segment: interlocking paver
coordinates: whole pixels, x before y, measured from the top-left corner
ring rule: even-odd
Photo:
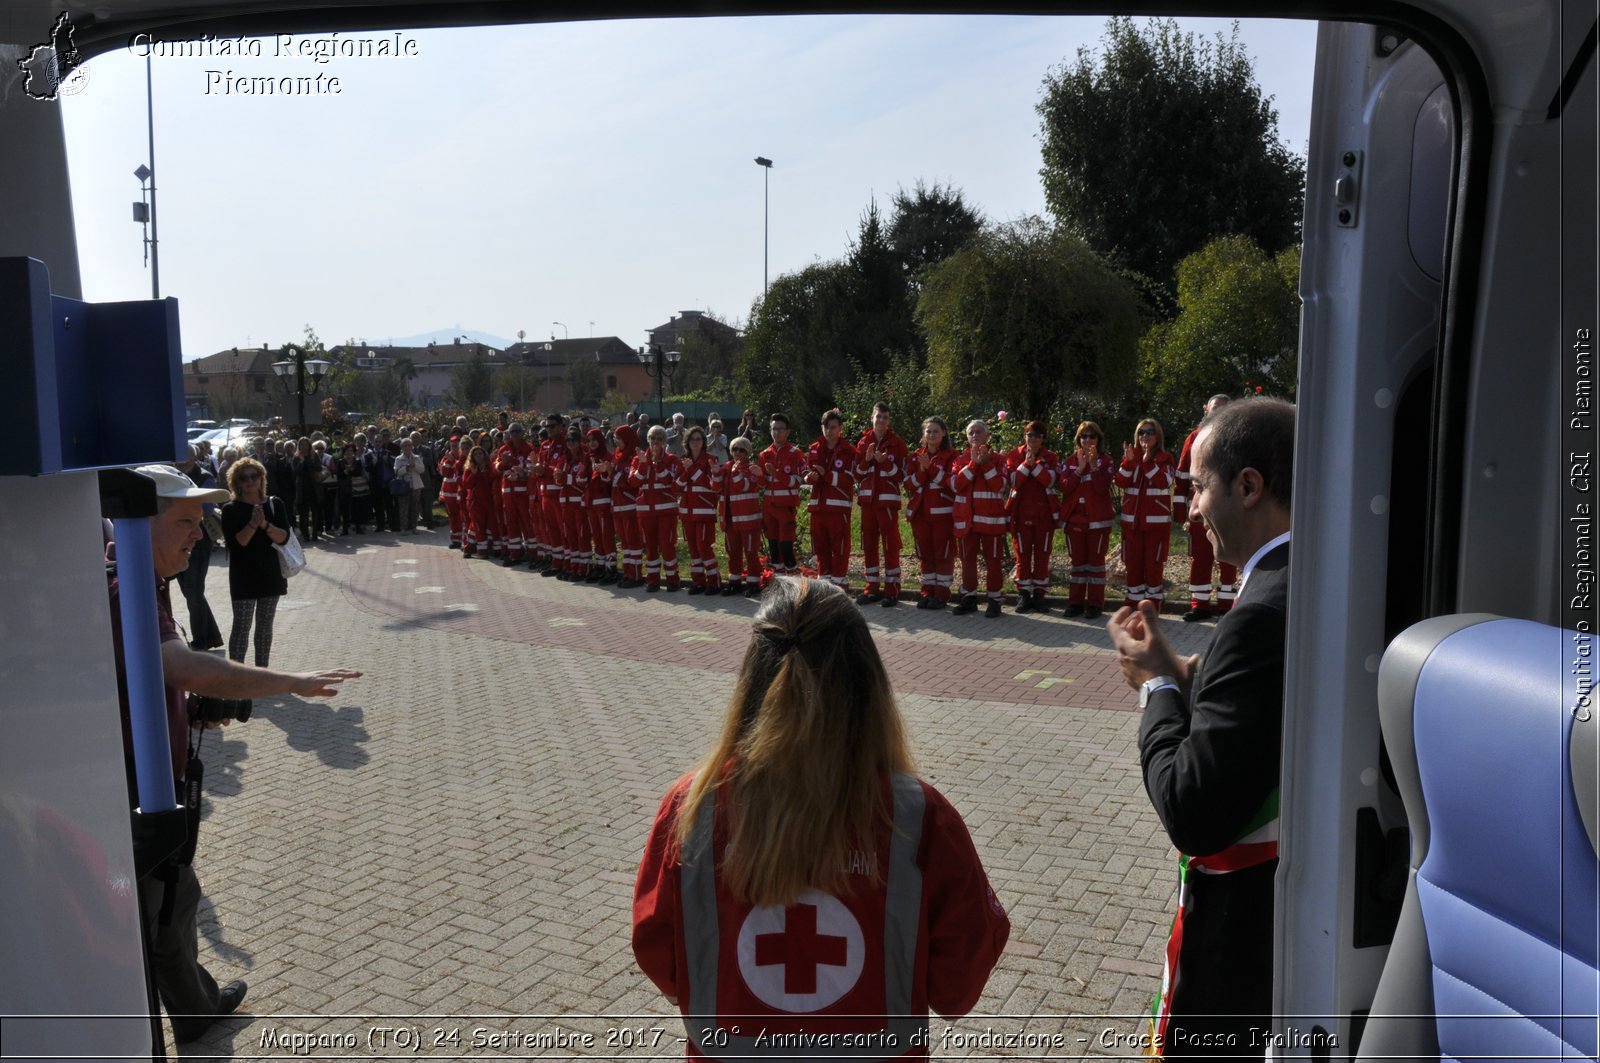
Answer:
[[[202,751],[210,791],[197,868],[213,905],[202,911],[202,954],[218,977],[252,980],[245,1014],[184,1051],[190,1057],[284,1054],[262,1043],[294,1031],[359,1036],[360,1050],[316,1050],[313,1058],[375,1057],[367,1041],[377,1025],[458,1034],[416,1054],[483,1058],[520,1052],[471,1046],[472,1030],[550,1032],[561,1015],[563,1029],[594,1033],[597,1045],[565,1050],[589,1058],[647,1058],[652,1053],[603,1044],[627,1011],[643,1013],[627,1025],[667,1030],[655,1053],[680,1054],[681,1022],[633,965],[629,940],[633,872],[660,795],[714,740],[756,603],[574,585],[459,557],[430,535],[412,539],[371,537],[315,547],[280,608],[273,665],[291,669],[349,665],[367,673],[333,700],[261,699],[251,722],[208,733]],[[1137,1054],[1098,1043],[1103,1030],[1134,1033],[1154,988],[1174,885],[1172,855],[1141,789],[1136,757],[1137,718],[1101,625],[1049,615],[998,619],[875,608],[866,614],[898,692],[921,772],[960,808],[1013,923],[1013,937],[974,1016],[931,1023],[934,1058]],[[1067,1047],[1041,1052],[979,1044],[985,1030],[1061,1035]],[[1211,627],[1167,625],[1179,653],[1199,652]],[[230,622],[224,571],[211,577],[211,601],[224,627]]]

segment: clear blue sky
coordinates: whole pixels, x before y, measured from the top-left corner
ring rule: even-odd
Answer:
[[[353,337],[375,342],[458,325],[509,337],[592,333],[643,344],[646,330],[684,309],[708,309],[743,323],[762,287],[762,172],[753,157],[771,157],[770,275],[841,255],[864,207],[920,179],[954,184],[991,220],[1043,212],[1035,106],[1046,72],[1102,36],[1099,17],[783,17],[582,23],[413,33],[416,56],[312,59],[276,56],[278,41],[262,41],[263,56],[157,57],[153,60],[162,294],[179,298],[185,360],[231,346],[296,341],[309,322],[329,344]],[[145,60],[126,50],[94,59],[88,84],[64,105],[85,299],[148,298],[151,283],[129,206],[140,194],[133,172],[146,159]],[[1282,140],[1305,153],[1316,24],[1246,21],[1241,34],[1265,92],[1276,98]],[[245,77],[337,76],[340,94],[265,97],[224,94],[212,70]],[[1226,19],[1182,21],[1205,34],[1228,30]]]

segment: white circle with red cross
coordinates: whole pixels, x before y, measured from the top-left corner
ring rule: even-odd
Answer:
[[[858,982],[864,965],[865,941],[860,925],[848,908],[835,898],[819,891],[807,890],[792,905],[763,907],[752,910],[742,923],[737,940],[738,963],[743,980],[755,996],[770,1007],[787,1012],[812,1012],[829,1006],[845,996]]]

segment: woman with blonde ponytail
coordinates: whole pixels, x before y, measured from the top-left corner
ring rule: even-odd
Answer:
[[[633,944],[640,967],[685,1015],[689,1058],[788,1057],[829,1039],[869,1049],[851,1059],[926,1058],[928,1009],[953,1017],[974,1007],[1010,931],[960,815],[934,787],[916,778],[894,692],[865,622],[845,591],[820,581],[778,578],[765,593],[718,742],[696,770],[680,779],[663,799],[641,863],[635,894]]]

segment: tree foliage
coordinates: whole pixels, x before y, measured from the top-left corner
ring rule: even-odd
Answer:
[[[990,412],[1002,408],[1024,418],[1047,416],[1066,393],[1112,396],[1133,380],[1143,316],[1141,302],[1132,285],[1079,238],[1034,218],[989,229],[927,274],[916,315],[926,335],[934,401],[943,411]]]
[[[877,374],[886,371],[894,354],[921,351],[921,339],[914,319],[912,296],[898,258],[890,246],[881,213],[874,202],[862,215],[858,232],[843,259],[816,264],[775,279],[765,297],[755,304],[734,379],[741,397],[763,415],[780,410],[804,424],[835,404],[837,387],[853,380],[858,372]]]
[[[447,395],[447,402],[457,406],[475,406],[489,403],[493,398],[494,384],[492,369],[482,354],[474,350],[463,363],[451,370],[452,383]]]
[[[923,271],[952,255],[982,231],[983,218],[967,204],[960,189],[935,183],[931,187],[919,178],[911,192],[899,188],[892,200],[892,211],[888,229],[888,243],[905,276],[914,284]]]
[[[1169,286],[1177,263],[1217,236],[1243,233],[1274,252],[1296,243],[1303,199],[1304,161],[1279,143],[1276,111],[1255,80],[1253,65],[1237,35],[1209,40],[1181,31],[1173,20],[1151,20],[1142,31],[1127,16],[1109,19],[1098,64],[1089,48],[1080,48],[1075,62],[1051,69],[1036,108],[1042,120],[1043,180],[1048,211],[1107,258]]]
[[[1289,248],[1272,257],[1246,236],[1218,239],[1182,261],[1177,272],[1179,313],[1173,321],[1155,323],[1141,340],[1140,382],[1155,414],[1168,428],[1169,439],[1176,427],[1197,422],[1204,402],[1213,394],[1246,395],[1260,388],[1263,393],[1294,400],[1296,390],[1299,298],[1298,294],[1299,248]]]
[[[836,389],[835,396],[851,438],[857,438],[870,427],[875,404],[880,401],[889,403],[895,431],[912,445],[920,438],[922,421],[935,411],[931,389],[931,378],[924,360],[914,353],[897,353],[891,356],[889,365],[882,373],[869,373],[853,365],[852,379]]]
[[[571,405],[576,408],[587,409],[595,407],[600,401],[604,393],[604,375],[597,359],[593,357],[576,357],[569,363],[567,376],[570,391]]]
[[[683,356],[671,383],[680,390],[711,390],[730,395],[738,358],[744,344],[732,324],[709,310],[702,312],[702,320],[722,325],[727,328],[703,327],[681,334],[677,346]]]

